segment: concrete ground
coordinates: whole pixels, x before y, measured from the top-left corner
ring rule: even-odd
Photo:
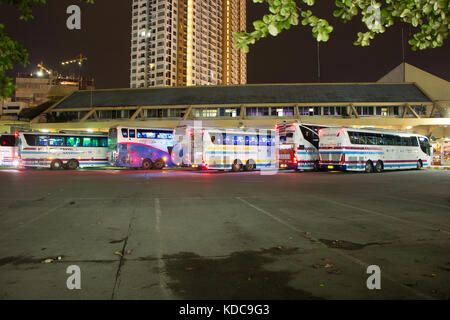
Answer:
[[[0,299],[449,299],[450,293],[450,172],[430,170],[387,172],[376,174],[329,172],[284,172],[274,175],[262,175],[258,173],[222,173],[187,171],[95,170],[63,171],[34,170],[1,170],[0,175]],[[366,285],[368,265],[378,265],[381,271],[381,290],[369,290]],[[79,266],[81,271],[81,290],[68,290],[66,269],[72,265]]]

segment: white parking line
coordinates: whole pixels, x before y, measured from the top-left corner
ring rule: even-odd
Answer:
[[[304,234],[304,231],[286,222],[278,217],[267,211],[261,208],[256,206],[242,198],[237,197],[235,198],[239,200],[250,207],[260,212],[283,225],[294,231]],[[342,250],[331,249],[327,246],[318,240],[310,236],[312,240],[313,240],[327,249],[332,250],[337,254],[341,256],[346,258],[352,262],[365,268],[366,269],[370,264],[363,261],[342,251]],[[386,274],[386,272],[383,272],[383,277],[396,284],[400,286],[410,292],[423,299],[433,299],[433,298],[421,292],[417,291],[412,288],[405,285],[397,281],[391,276]]]
[[[166,270],[164,261],[162,257],[162,241],[161,237],[160,224],[162,213],[160,203],[160,199],[155,197],[154,201],[155,215],[156,221],[155,226],[157,241],[157,247],[158,245],[157,252],[158,266],[159,282],[159,286],[164,300],[169,300],[169,293],[167,287],[167,277],[165,276]]]

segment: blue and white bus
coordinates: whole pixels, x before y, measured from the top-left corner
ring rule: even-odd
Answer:
[[[190,126],[180,126],[175,129],[175,145],[172,153],[173,161],[179,166],[184,166],[203,169],[229,170],[234,171],[273,170],[277,169],[276,144],[276,139],[275,130],[271,129],[250,129],[201,128]]]
[[[136,128],[119,126],[110,129],[108,139],[109,150],[108,155],[109,162],[111,166],[119,167],[140,168],[147,170],[152,169],[161,169],[167,166],[174,166],[170,155],[173,147],[173,129],[153,128]]]
[[[78,168],[91,167],[102,167],[107,165],[107,154],[108,148],[106,135],[100,135],[80,133],[45,133],[21,132],[19,135],[19,141],[18,154],[21,167],[34,167],[49,168],[55,170],[63,168],[73,170]]]
[[[368,173],[375,172],[379,173],[385,170],[412,169],[419,169],[430,165],[431,161],[431,149],[428,138],[420,135],[391,131],[345,128],[324,128],[319,131],[320,139],[319,154],[321,167],[327,169],[333,169],[353,171],[364,171]]]

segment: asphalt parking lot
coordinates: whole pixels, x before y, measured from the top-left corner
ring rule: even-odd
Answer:
[[[65,171],[35,170],[0,170],[0,299],[449,299],[450,293],[450,172],[433,170],[386,172],[379,174],[328,172],[284,172],[274,175],[262,175],[258,173],[222,173],[189,171],[93,170]],[[68,290],[66,268],[72,265],[80,266],[81,274],[81,290]],[[381,271],[381,289],[369,290],[366,285],[368,265],[378,265]]]

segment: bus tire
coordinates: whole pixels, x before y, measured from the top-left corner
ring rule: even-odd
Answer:
[[[234,160],[234,162],[233,162],[231,170],[234,172],[238,172],[240,171],[242,166],[239,162],[238,160]]]
[[[417,170],[421,170],[423,166],[422,160],[418,160],[417,163],[417,167],[416,168]]]
[[[248,160],[246,163],[245,167],[244,165],[244,170],[247,171],[251,171],[255,170],[256,166],[252,161]]]
[[[382,161],[380,160],[378,160],[374,169],[376,173],[379,173],[383,172],[384,166]]]
[[[50,169],[55,170],[59,170],[63,168],[63,164],[60,159],[56,159],[51,162]]]
[[[67,162],[66,167],[69,170],[75,170],[79,167],[79,163],[76,159],[72,159]]]
[[[154,168],[158,170],[160,170],[164,168],[165,164],[163,159],[157,159],[154,163]]]
[[[152,169],[153,165],[153,162],[149,159],[144,159],[142,163],[142,169],[144,170],[148,170]]]
[[[369,159],[366,163],[365,168],[365,172],[368,173],[372,173],[374,171],[374,167],[372,161],[370,160]]]

